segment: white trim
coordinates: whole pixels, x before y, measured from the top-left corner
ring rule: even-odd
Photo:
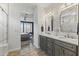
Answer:
[[[8,51],[3,55],[6,56],[8,55]]]
[[[35,44],[33,44],[35,48],[41,48]]]
[[[22,49],[20,48],[14,48],[16,49],[9,50],[8,53],[13,51],[20,50]]]

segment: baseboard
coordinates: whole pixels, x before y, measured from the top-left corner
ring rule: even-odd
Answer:
[[[34,45],[36,44],[33,44],[35,48],[39,48],[41,47]]]
[[[17,50],[21,50],[21,48],[17,48],[9,50],[9,52],[12,51]]]
[[[6,52],[4,56],[7,56],[8,54],[8,52]]]
[[[20,53],[21,49],[20,48],[16,48],[16,49],[9,50],[7,54],[6,52],[6,56],[16,56]]]

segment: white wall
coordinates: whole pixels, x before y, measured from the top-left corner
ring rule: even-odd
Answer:
[[[41,27],[43,24],[44,27],[44,31],[45,29],[45,21],[44,14],[45,16],[44,9],[40,6],[38,6],[38,30],[40,34],[41,32]]]
[[[38,29],[39,31],[38,22],[38,8],[36,6],[33,11],[34,11],[33,14],[34,26],[34,41],[33,39],[34,45],[35,47],[39,48],[39,46],[38,41],[39,43],[38,38]]]
[[[9,24],[8,33],[8,38],[9,50],[14,50],[22,48],[21,47],[20,33],[20,17],[17,11],[16,10],[15,6],[13,4],[9,4],[9,19],[8,26]]]
[[[7,33],[8,35],[7,30],[7,22],[8,18],[7,20],[8,16],[7,17],[8,13],[8,4],[7,3],[5,4],[0,4],[0,55],[6,55],[6,54],[8,51],[8,44]]]
[[[35,29],[34,32],[35,33],[34,36],[35,36],[34,39],[34,43],[35,47],[39,48],[39,34],[41,31],[41,26],[45,24],[43,17],[44,16],[44,12],[42,7],[41,6],[37,6],[36,10],[35,8],[34,17],[34,23],[35,21],[34,28]]]
[[[44,33],[45,31],[45,21],[47,18],[48,14],[49,14],[53,15],[54,19],[53,20],[53,30],[56,31],[60,30],[60,16],[59,18],[60,14],[60,8],[61,4],[56,5],[58,4],[53,5],[55,4],[50,4],[49,6],[42,8],[44,7],[40,7],[38,12],[39,16],[38,14],[39,19],[38,17],[39,26],[39,30],[40,28],[39,33],[41,32],[41,27],[43,24],[44,28]],[[49,21],[49,19],[47,20]],[[48,23],[49,23],[50,22],[48,22]]]

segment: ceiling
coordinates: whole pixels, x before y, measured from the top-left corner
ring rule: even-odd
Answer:
[[[15,15],[18,14],[21,16],[24,16],[26,14],[33,14],[34,10],[34,8],[38,7],[39,8],[40,7],[45,8],[51,6],[54,8],[56,8],[60,6],[61,5],[63,4],[60,3],[10,3],[10,9],[13,11],[11,13]],[[15,9],[15,13],[13,12]]]
[[[55,7],[59,7],[59,6],[63,4],[61,3],[38,3],[37,5],[42,7],[45,8],[50,6]]]

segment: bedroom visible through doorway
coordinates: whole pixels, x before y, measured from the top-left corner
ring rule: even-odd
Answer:
[[[34,23],[33,22],[21,21],[21,49],[25,49],[25,50],[30,48],[31,47],[32,48],[33,47],[33,43],[34,33]]]

